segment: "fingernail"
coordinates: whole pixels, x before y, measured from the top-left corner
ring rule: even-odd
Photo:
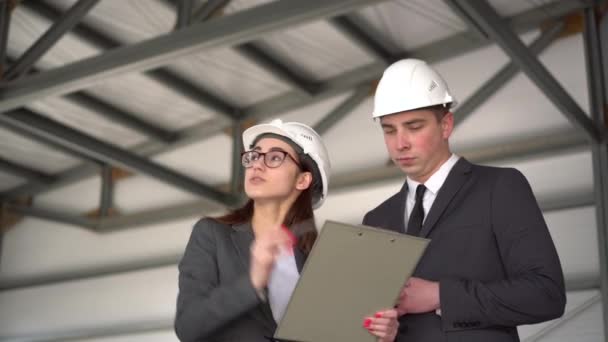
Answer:
[[[381,318],[382,317],[382,313],[380,312],[376,312],[374,316],[377,318]]]
[[[372,320],[369,318],[367,318],[364,320],[363,327],[368,328],[372,325],[371,324]]]

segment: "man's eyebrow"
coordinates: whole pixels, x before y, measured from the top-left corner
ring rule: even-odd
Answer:
[[[403,123],[404,125],[408,125],[422,122],[426,121],[425,119],[421,118],[415,118],[411,120],[409,120]]]

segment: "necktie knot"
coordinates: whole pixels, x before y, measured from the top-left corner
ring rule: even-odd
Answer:
[[[423,197],[426,190],[426,188],[423,184],[419,184],[416,189],[416,202],[423,200]]]

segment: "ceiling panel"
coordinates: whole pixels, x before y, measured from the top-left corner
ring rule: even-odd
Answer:
[[[0,126],[0,157],[7,159],[16,163],[30,168],[48,173],[56,173],[66,169],[78,163],[78,160],[35,141],[12,132]]]
[[[198,123],[215,116],[215,112],[211,109],[187,99],[178,93],[140,74],[133,73],[106,80],[86,90],[88,93],[126,110],[151,123],[169,130],[178,130]]]
[[[61,98],[51,98],[33,103],[28,107],[38,113],[42,113],[46,116],[69,127],[83,132],[98,139],[120,147],[124,147],[133,146],[146,140],[146,137],[117,123],[100,116],[86,108],[75,105]]]
[[[374,59],[325,21],[319,21],[286,30],[272,33],[265,36],[262,40],[269,50],[292,65],[299,65],[305,74],[315,80],[319,81],[327,79],[360,66],[372,63]]]

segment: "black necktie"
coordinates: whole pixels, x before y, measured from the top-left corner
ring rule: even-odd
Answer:
[[[416,189],[415,204],[412,210],[409,218],[407,230],[407,234],[414,236],[418,236],[421,230],[424,218],[423,198],[426,188],[423,184],[419,184]]]

